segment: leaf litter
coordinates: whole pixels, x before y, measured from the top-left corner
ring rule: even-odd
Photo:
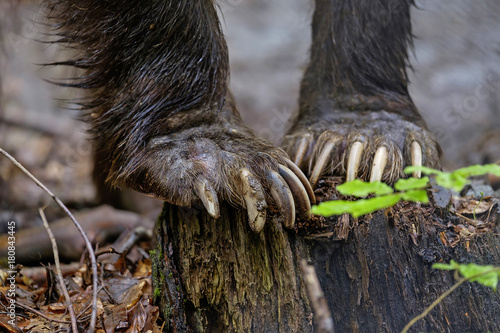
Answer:
[[[99,257],[99,289],[98,296],[96,333],[103,333],[123,332],[127,333],[144,332],[161,333],[161,324],[158,307],[152,304],[151,260],[144,257],[145,251],[137,251],[133,248],[127,256],[121,256],[114,262],[107,262],[106,255]],[[67,306],[56,279],[53,267],[46,267],[46,283],[40,283],[30,278],[29,274],[30,270],[21,269],[16,276],[16,324],[12,325],[7,309],[10,300],[7,296],[11,285],[5,282],[8,274],[4,269],[0,273],[0,295],[0,332],[65,332],[70,330],[71,324]],[[77,318],[78,330],[85,331],[89,325],[92,299],[91,272],[88,263],[83,262],[77,271],[64,277]],[[140,246],[149,246],[143,242]]]

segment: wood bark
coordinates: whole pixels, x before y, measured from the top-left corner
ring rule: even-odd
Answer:
[[[154,263],[154,287],[162,312],[173,332],[191,331],[196,332],[313,332],[311,324],[312,319],[305,288],[301,282],[300,269],[297,258],[304,250],[294,248],[293,234],[285,230],[281,224],[270,221],[263,232],[255,234],[248,225],[245,212],[238,211],[227,205],[222,206],[221,217],[217,220],[212,219],[203,209],[185,209],[166,204],[156,227],[157,247]]]
[[[434,262],[447,262],[452,259],[461,262],[500,265],[499,232],[499,215],[495,207],[478,218],[478,223],[460,218],[434,206],[402,203],[391,209],[358,219],[346,217],[316,218],[306,223],[299,223],[298,232],[286,230],[271,218],[262,233],[257,235],[250,230],[244,213],[229,206],[222,207],[220,219],[214,221],[203,209],[181,208],[166,204],[156,227],[157,249],[153,256],[154,284],[156,301],[160,306],[170,332],[314,332],[313,315],[300,268],[300,260],[305,259],[314,266],[331,312],[336,332],[398,332],[414,317],[419,314],[439,296],[456,282],[453,272],[431,269]],[[500,295],[476,283],[465,283],[413,327],[409,332],[500,332]],[[467,222],[476,223],[477,232],[471,233],[460,232]],[[321,199],[338,198],[333,191],[318,191]]]

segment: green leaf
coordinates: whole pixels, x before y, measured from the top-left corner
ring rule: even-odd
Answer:
[[[393,206],[400,200],[401,196],[400,194],[391,194],[393,195],[382,196],[369,199],[363,199],[355,201],[348,201],[340,200],[321,203],[317,206],[313,206],[311,210],[313,214],[320,215],[327,217],[334,215],[341,215],[345,213],[349,213],[354,217],[358,217],[375,211]]]
[[[436,269],[447,270],[455,270],[459,269],[460,265],[461,264],[459,264],[453,260],[451,260],[449,264],[441,263],[436,263],[432,265],[432,268]]]
[[[409,174],[413,173],[415,171],[420,171],[424,174],[428,175],[432,175],[433,174],[438,175],[443,173],[442,171],[430,168],[423,166],[409,166],[404,169],[404,173]]]
[[[436,269],[447,270],[458,270],[464,278],[469,278],[475,275],[485,273],[485,274],[470,280],[472,282],[477,282],[483,285],[491,288],[496,291],[497,286],[500,275],[500,271],[494,271],[487,273],[486,272],[490,271],[498,267],[496,267],[489,265],[478,265],[474,263],[466,264],[460,264],[451,259],[450,264],[438,263],[432,265],[432,267]]]
[[[426,190],[414,190],[410,191],[401,193],[401,197],[403,200],[417,202],[426,203],[430,202]]]
[[[356,201],[352,208],[351,215],[354,217],[358,217],[378,210],[383,209],[394,206],[395,204],[399,202],[401,198],[401,194],[393,194],[391,195],[381,196],[369,199],[364,199]]]
[[[458,192],[460,192],[463,188],[469,182],[466,177],[463,177],[463,176],[459,174],[449,173],[443,173],[442,175],[438,175],[436,178],[436,183],[441,186],[448,188],[450,188]]]
[[[489,265],[478,265],[474,263],[468,264],[460,264],[459,271],[464,278],[468,278],[474,275],[488,272],[496,267]],[[491,288],[496,291],[497,286],[499,277],[499,272],[491,272],[470,280],[471,282],[475,281],[483,285]]]
[[[455,174],[463,176],[461,177],[466,177],[483,175],[489,173],[498,176],[500,176],[500,165],[494,164],[489,164],[487,165],[475,165],[466,167],[456,170],[451,174]]]
[[[435,179],[437,184],[446,188],[450,189],[454,188],[454,181],[451,175],[451,173],[443,173],[436,175]]]
[[[475,165],[462,168],[450,173],[448,172],[444,172],[434,169],[422,166],[412,166],[405,168],[404,172],[408,174],[420,170],[424,174],[431,175],[431,174],[435,175],[436,182],[437,184],[446,188],[452,189],[458,192],[462,190],[464,186],[468,183],[467,177],[482,175],[489,173],[500,176],[500,165],[494,164],[489,164],[487,165]]]
[[[406,179],[401,179],[396,182],[394,186],[396,190],[401,191],[415,190],[425,188],[429,183],[429,179],[428,177],[418,178],[412,178],[414,177]]]
[[[340,215],[345,213],[349,213],[354,217],[358,217],[375,211],[393,206],[400,200],[401,196],[400,194],[391,194],[393,195],[382,196],[369,199],[363,199],[355,201],[348,201],[340,200],[321,203],[317,206],[313,206],[311,210],[313,214],[325,216]]]
[[[351,211],[354,202],[350,201],[340,200],[330,201],[321,203],[318,205],[312,206],[311,210],[312,214],[320,215],[327,217],[334,215],[342,215],[343,213],[347,213]]]
[[[379,182],[374,182],[372,183],[368,182],[364,182],[358,179],[351,181],[341,185],[337,186],[337,190],[344,195],[350,195],[358,197],[365,197],[369,194],[384,195],[393,193],[393,189],[385,183]]]
[[[435,179],[437,184],[443,187],[454,190],[458,192],[462,190],[464,186],[469,182],[466,177],[459,173],[455,173],[444,172],[437,170],[425,167],[410,166],[410,167],[405,168],[404,172],[409,173],[420,170],[425,174],[431,174],[435,175]]]

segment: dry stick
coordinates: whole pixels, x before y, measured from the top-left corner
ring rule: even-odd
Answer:
[[[30,307],[19,302],[17,302],[15,303],[16,307],[18,307],[24,309],[33,313],[49,321],[64,324],[70,324],[70,321],[63,320],[59,320],[54,318],[51,318],[39,311]]]
[[[16,313],[16,317],[17,316],[24,318],[28,320],[30,319],[30,317],[26,315],[18,313]],[[12,313],[8,312],[0,311],[0,314],[4,315],[8,315]]]
[[[91,306],[91,304],[87,305],[77,316],[77,320],[78,319],[84,315]]]
[[[146,237],[151,239],[152,235],[151,231],[141,226],[139,226],[132,230],[128,231],[125,237],[119,240],[112,245],[115,247],[110,247],[107,249],[97,252],[96,256],[103,254],[111,254],[113,255],[103,260],[110,263],[116,263],[119,258],[124,254],[128,253],[137,242],[142,239]]]
[[[77,321],[73,305],[64,281],[64,279],[61,270],[58,249],[56,241],[47,221],[46,217],[42,208],[40,208],[39,213],[42,219],[43,225],[46,230],[52,245],[55,264],[56,266],[56,274],[63,293],[66,301],[67,308],[68,308],[71,320],[71,324],[73,333],[78,333]]]
[[[407,333],[410,328],[419,320],[422,319],[430,313],[433,309],[435,307],[457,288],[464,283],[470,280],[495,272],[500,272],[500,267],[496,267],[492,269],[487,271],[486,271],[461,279],[449,289],[441,295],[427,308],[419,315],[410,321],[403,329],[400,333]]]
[[[92,245],[89,240],[87,236],[81,226],[76,220],[72,214],[66,206],[43,184],[35,177],[25,168],[13,157],[0,147],[0,153],[6,157],[17,167],[24,173],[34,182],[48,194],[49,194],[54,201],[61,207],[73,222],[80,233],[85,242],[86,247],[91,261],[92,272],[93,276],[93,292],[92,307],[91,319],[89,327],[89,333],[94,333],[97,315],[97,287],[98,283],[97,276],[97,264],[95,254],[93,250]]]
[[[316,319],[318,333],[334,333],[334,324],[323,292],[320,285],[314,266],[308,265],[306,260],[301,260],[300,266],[303,274],[303,278],[308,294]]]
[[[46,277],[47,273],[45,267],[23,267],[22,269],[23,275],[28,277],[36,282],[40,285],[47,283]],[[61,271],[63,275],[74,274],[82,266],[78,263],[71,263],[69,264],[61,264]]]

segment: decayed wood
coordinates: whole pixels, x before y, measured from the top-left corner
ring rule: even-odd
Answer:
[[[227,206],[222,209],[220,219],[215,221],[201,210],[177,208],[166,204],[162,215],[157,224],[157,251],[154,282],[158,303],[174,331],[239,332],[311,332],[313,319],[299,264],[302,258],[314,266],[331,312],[336,332],[398,332],[414,317],[419,314],[441,294],[456,282],[452,272],[431,269],[432,263],[454,259],[460,262],[500,265],[498,214],[493,210],[477,218],[485,222],[476,234],[465,234],[458,240],[464,222],[443,210],[427,206],[404,203],[394,208],[358,219],[344,217],[316,218],[306,223],[299,223],[299,234],[283,229],[279,224],[268,222],[263,232],[257,235],[248,228],[244,213]],[[423,320],[417,323],[410,331],[469,332],[500,331],[500,295],[475,283],[465,283],[447,298]],[[317,194],[324,200],[338,197],[336,193],[330,190],[318,190]],[[325,183],[323,188],[333,188],[333,184]]]
[[[312,332],[312,314],[309,308],[306,291],[302,282],[297,257],[304,249],[294,248],[293,234],[283,229],[280,224],[269,221],[263,233],[256,234],[249,228],[245,212],[238,211],[229,206],[223,206],[219,220],[214,220],[202,210],[180,208],[165,204],[163,213],[157,225],[157,260],[153,260],[155,276],[155,293],[159,298],[159,303],[166,314],[173,331],[181,332],[187,327],[198,332]]]
[[[453,249],[443,244],[440,237],[441,227],[434,225],[434,221],[423,219],[417,223],[418,234],[415,243],[405,230],[393,224],[382,214],[377,214],[367,223],[360,223],[352,232],[352,237],[339,247],[335,243],[313,241],[309,242],[314,265],[334,318],[337,332],[398,332],[414,317],[419,314],[441,294],[456,282],[451,272],[431,269],[431,263],[453,259],[463,262],[473,262],[485,264],[500,264],[500,254],[498,246],[498,237],[490,233],[476,236],[469,244],[469,252],[465,248],[465,244],[458,245]],[[468,283],[452,294],[423,320],[417,323],[409,332],[473,332],[500,331],[500,296],[489,289],[480,285]]]

